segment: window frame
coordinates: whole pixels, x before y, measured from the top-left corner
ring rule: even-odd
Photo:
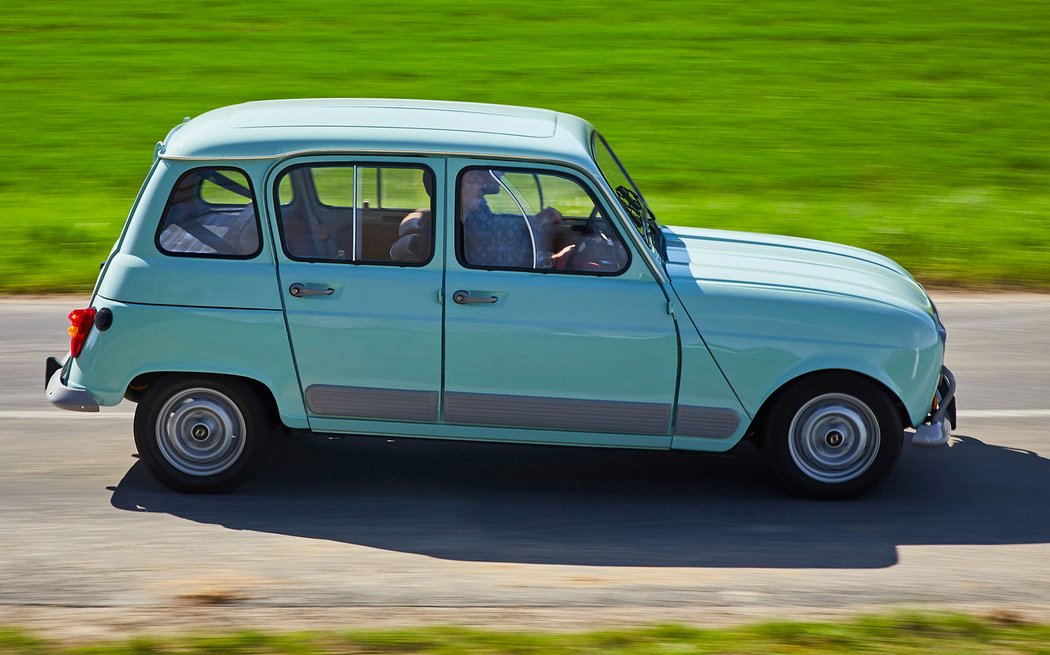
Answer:
[[[251,177],[248,172],[235,166],[225,165],[221,166],[196,166],[181,173],[169,192],[154,235],[154,245],[158,252],[165,256],[210,259],[239,260],[249,260],[257,258],[263,252],[263,233],[257,196]],[[253,209],[255,227],[257,231],[258,241],[256,250],[249,254],[238,255],[219,253],[203,253],[171,251],[163,247],[160,240],[161,235],[166,227],[166,220],[173,205],[172,201],[179,190],[185,178],[199,171],[231,171],[241,174],[247,183],[247,187],[251,195],[250,203]],[[221,207],[233,205],[219,205],[205,201],[198,188],[198,195],[202,201],[210,206]]]
[[[273,176],[271,186],[276,232],[283,253],[290,261],[309,263],[327,263],[360,266],[380,266],[406,268],[419,268],[427,266],[433,261],[437,251],[436,239],[438,214],[437,209],[437,173],[431,165],[420,162],[392,162],[360,160],[337,160],[307,161],[291,164],[279,169]],[[400,168],[429,172],[435,182],[433,191],[430,195],[431,229],[431,249],[428,257],[420,262],[409,262],[339,259],[315,257],[302,257],[295,255],[289,251],[284,229],[281,200],[279,192],[281,182],[291,171],[302,168],[331,168]],[[314,199],[321,206],[331,209],[351,209],[356,213],[357,207],[332,206],[322,202],[315,189]],[[357,192],[355,188],[354,192],[356,205]],[[386,209],[381,206],[371,209]]]
[[[454,186],[451,191],[455,194],[454,207],[454,246],[457,262],[462,268],[470,270],[524,272],[545,274],[576,275],[595,277],[616,277],[626,274],[633,264],[633,254],[628,242],[620,232],[613,217],[606,204],[600,201],[600,197],[584,178],[572,173],[536,166],[520,166],[514,165],[473,163],[462,167],[457,173]],[[627,256],[625,263],[618,271],[591,271],[567,269],[477,265],[466,262],[464,250],[463,222],[460,217],[462,209],[460,187],[462,177],[468,172],[479,169],[496,170],[525,174],[534,176],[547,175],[558,177],[574,182],[588,195],[595,206],[604,213],[605,219]]]

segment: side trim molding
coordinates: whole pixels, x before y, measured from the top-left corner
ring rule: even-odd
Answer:
[[[437,420],[438,392],[321,385],[312,385],[306,389],[306,399],[308,410],[314,415],[388,420],[433,422]]]
[[[714,438],[729,438],[735,433],[740,421],[740,415],[732,409],[691,406],[679,406],[675,431],[675,435]]]
[[[664,435],[668,433],[671,406],[663,404],[585,400],[455,392],[445,392],[445,421],[456,424],[510,427],[631,434]]]

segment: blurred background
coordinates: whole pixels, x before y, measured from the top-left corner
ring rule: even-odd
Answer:
[[[406,3],[358,1],[141,3],[121,0],[95,3],[7,1],[0,14],[0,293],[89,290],[150,165],[155,144],[180,120],[226,104],[269,98],[358,96],[444,99],[538,106],[582,115],[608,136],[663,223],[775,232],[845,242],[881,252],[900,261],[927,284],[991,288],[1050,289],[1050,147],[1050,2],[950,0],[857,2],[841,0],[675,0],[608,3],[566,0],[509,3],[456,0]]]

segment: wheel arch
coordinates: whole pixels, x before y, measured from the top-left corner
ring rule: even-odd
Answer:
[[[772,409],[783,395],[795,387],[821,378],[837,376],[852,377],[873,384],[883,391],[890,400],[897,412],[904,426],[908,426],[910,422],[908,411],[900,396],[884,382],[873,376],[854,370],[848,369],[827,368],[807,372],[796,376],[784,382],[765,398],[753,419],[746,435],[749,440],[761,448],[765,432],[764,427],[769,418]]]
[[[145,373],[141,373],[133,378],[128,385],[124,395],[127,400],[137,403],[150,387],[163,379],[178,378],[206,377],[221,380],[232,380],[242,382],[252,390],[270,413],[273,420],[289,428],[297,428],[304,427],[281,411],[279,404],[273,391],[267,384],[260,380],[249,376],[225,373],[205,372],[170,371],[152,371]]]

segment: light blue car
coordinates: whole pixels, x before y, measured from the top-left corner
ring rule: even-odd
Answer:
[[[763,447],[775,472],[792,492],[817,497],[855,496],[886,477],[898,458],[908,427],[919,444],[944,444],[955,421],[954,378],[943,365],[945,331],[924,289],[894,261],[864,250],[807,239],[661,226],[606,141],[589,123],[571,115],[539,109],[452,102],[331,99],[257,102],[217,109],[175,127],[163,142],[121,234],[101,271],[88,308],[71,312],[71,351],[64,359],[47,361],[47,396],[57,407],[88,412],[129,399],[138,403],[133,430],[141,458],[162,482],[184,492],[230,491],[249,479],[275,435],[312,432],[544,444],[725,452],[746,438]]]

